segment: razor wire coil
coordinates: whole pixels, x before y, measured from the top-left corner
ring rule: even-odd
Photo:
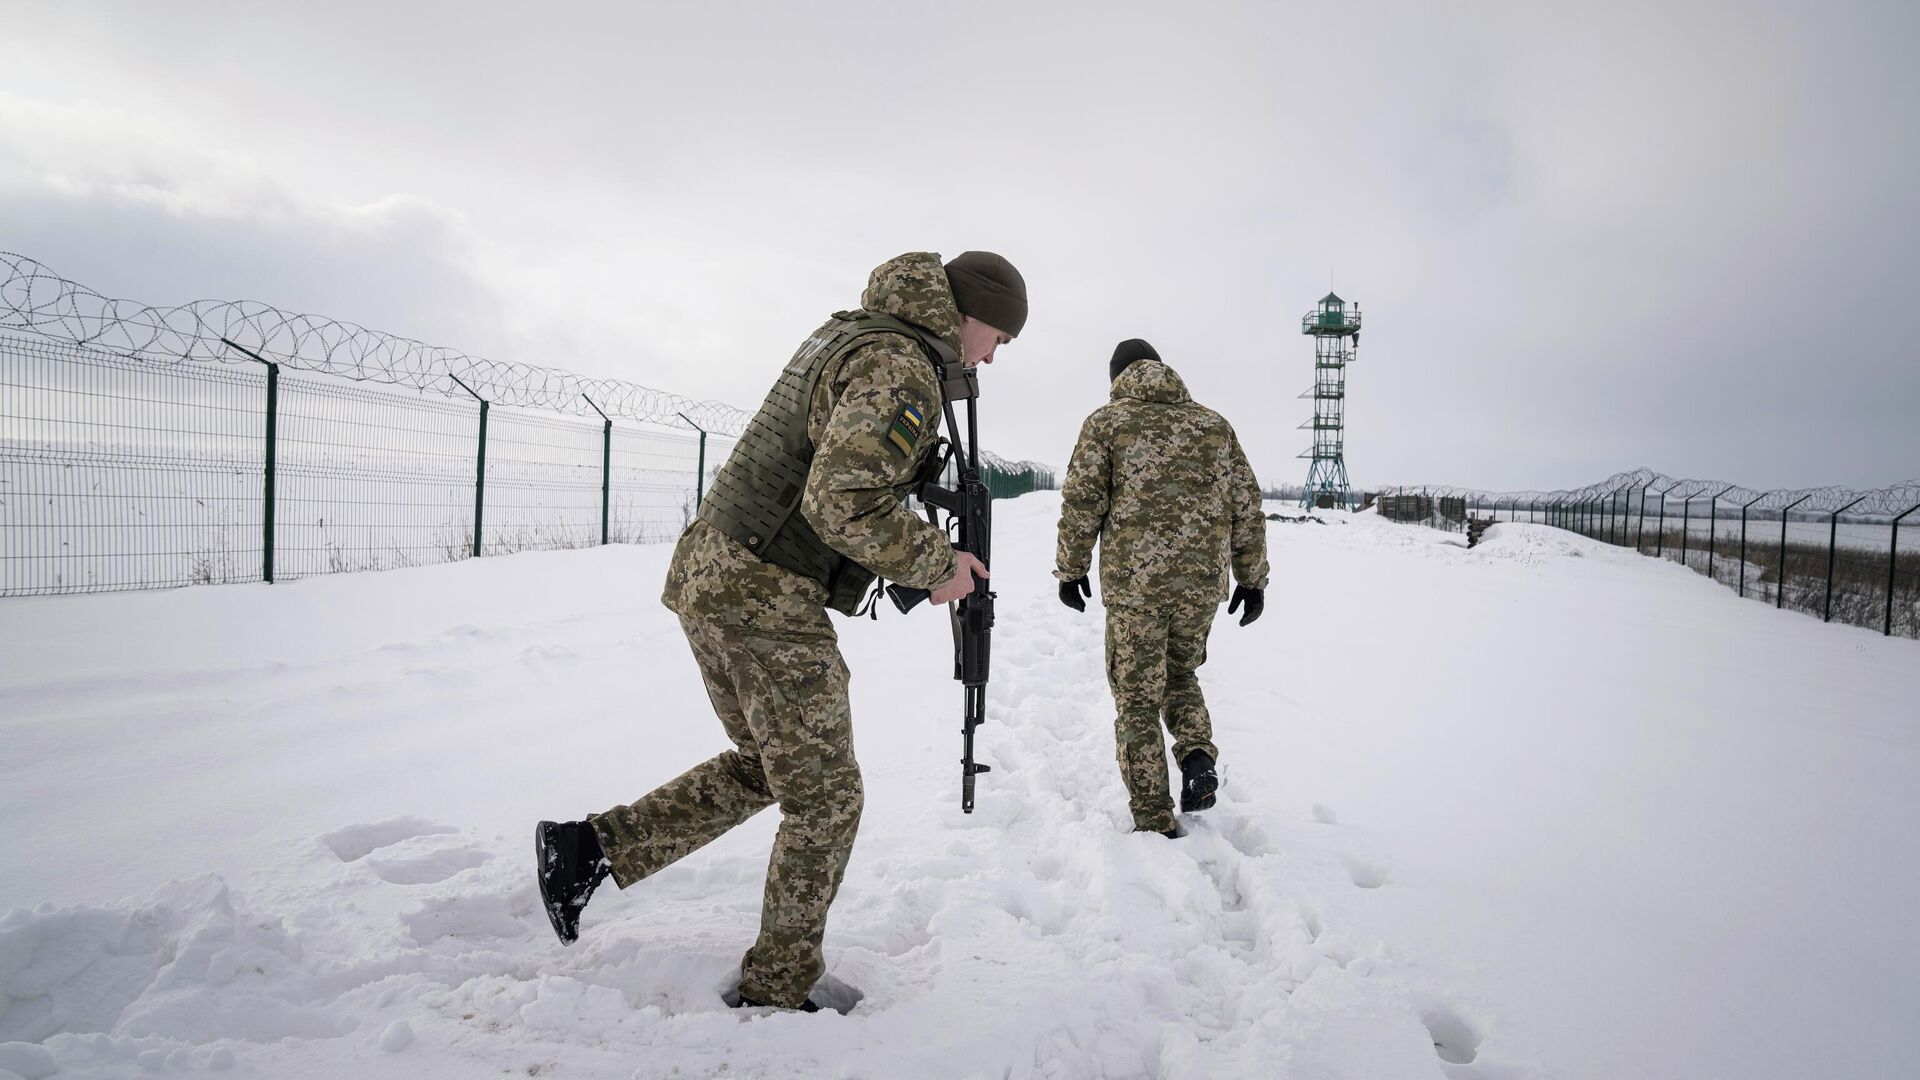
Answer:
[[[1920,504],[1920,478],[1873,489],[1862,489],[1836,485],[1795,489],[1755,489],[1720,480],[1676,478],[1644,467],[1615,474],[1600,482],[1569,489],[1503,491],[1444,485],[1390,485],[1375,489],[1384,495],[1399,492],[1419,493],[1435,499],[1465,499],[1475,507],[1515,504],[1521,506],[1577,505],[1618,496],[1643,494],[1650,499],[1664,494],[1669,502],[1706,497],[1738,506],[1748,506],[1756,513],[1790,509],[1797,513],[1814,514],[1842,512],[1861,517],[1894,517]]]
[[[493,360],[324,317],[288,312],[263,302],[202,300],[168,308],[106,297],[25,256],[0,251],[0,328],[26,331],[159,364],[193,362],[248,363],[248,358],[223,344],[224,339],[287,367],[451,395],[460,394],[452,379],[459,378],[492,404],[545,409],[573,415],[595,416],[587,397],[608,415],[680,428],[689,422],[714,434],[739,435],[750,415],[721,401],[701,401],[623,380],[587,378],[561,369]]]

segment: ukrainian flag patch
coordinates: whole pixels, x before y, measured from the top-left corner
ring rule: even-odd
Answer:
[[[920,410],[911,405],[906,405],[898,412],[890,424],[887,437],[890,443],[904,456],[911,456],[924,427],[924,417]]]

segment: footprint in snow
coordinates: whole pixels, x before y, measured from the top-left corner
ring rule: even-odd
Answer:
[[[321,835],[316,839],[342,862],[354,862],[377,850],[420,836],[456,833],[455,828],[418,817],[407,816],[374,823],[353,824]]]
[[[390,884],[403,885],[435,884],[444,881],[466,870],[483,865],[494,857],[490,854],[470,846],[398,854],[390,857],[374,856],[367,858],[365,863],[377,877]]]
[[[1422,1010],[1421,1021],[1428,1031],[1438,1056],[1446,1063],[1462,1065],[1471,1064],[1476,1058],[1481,1036],[1453,1010],[1444,1004],[1435,1003]]]
[[[1309,943],[1317,943],[1324,932],[1324,927],[1320,915],[1315,909],[1302,905],[1299,910],[1301,925],[1307,934]]]
[[[1213,885],[1221,904],[1221,914],[1217,926],[1219,937],[1230,952],[1244,960],[1254,948],[1261,933],[1261,921],[1256,912],[1249,910],[1246,895],[1246,882],[1241,868],[1243,864],[1239,859],[1197,858],[1196,863]]]
[[[1366,889],[1377,889],[1390,881],[1385,868],[1376,864],[1353,858],[1345,858],[1343,862],[1353,884],[1358,887]]]
[[[1252,819],[1228,814],[1215,814],[1220,833],[1237,852],[1249,858],[1257,858],[1273,853],[1273,847],[1264,830]]]

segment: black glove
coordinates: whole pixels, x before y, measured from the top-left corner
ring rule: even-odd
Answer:
[[[1234,613],[1244,601],[1246,609],[1239,622],[1244,627],[1259,618],[1264,608],[1264,590],[1260,588],[1253,588],[1237,584],[1228,607],[1229,614]]]
[[[1086,606],[1084,597],[1091,597],[1091,587],[1088,577],[1084,575],[1071,581],[1061,582],[1059,586],[1059,597],[1063,604],[1077,611],[1085,612]]]

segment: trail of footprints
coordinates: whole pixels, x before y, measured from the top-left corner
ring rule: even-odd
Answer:
[[[1250,972],[1273,960],[1262,954],[1262,944],[1278,940],[1277,929],[1301,936],[1334,963],[1346,966],[1354,957],[1343,947],[1321,944],[1327,930],[1318,911],[1303,901],[1294,909],[1298,921],[1285,928],[1276,928],[1268,905],[1253,904],[1254,865],[1277,851],[1257,820],[1231,808],[1223,794],[1220,804],[1206,814],[1190,817],[1181,824],[1190,831],[1182,842],[1194,846],[1195,863],[1217,891],[1221,911],[1216,935],[1223,952]],[[1063,639],[1090,636],[1089,628],[1074,627],[1062,636],[1051,619],[1027,624],[1040,632],[1031,647],[1007,650],[1012,664],[1023,676],[1042,679],[1043,686],[1072,686],[1070,666],[1100,655],[1097,643]],[[1047,723],[1006,724],[1001,727],[1012,743],[1003,756],[1053,761],[1069,750],[1062,735],[1095,720],[1084,701],[1060,695],[1055,700],[1068,706],[1066,715]],[[1437,1058],[1448,1065],[1470,1065],[1476,1058],[1482,1037],[1474,1027],[1444,1002],[1428,1001],[1418,1015],[1432,1040]],[[1339,861],[1353,887],[1372,891],[1392,884],[1393,877],[1385,864],[1348,854]],[[1065,789],[1073,774],[1054,774],[1050,793],[1070,801],[1086,798],[1086,791]],[[1313,804],[1311,818],[1321,825],[1338,826],[1338,814],[1323,804]],[[1057,857],[1038,850],[1028,856],[1035,871],[1060,865]],[[1034,698],[1025,684],[1016,687],[1008,703]]]

